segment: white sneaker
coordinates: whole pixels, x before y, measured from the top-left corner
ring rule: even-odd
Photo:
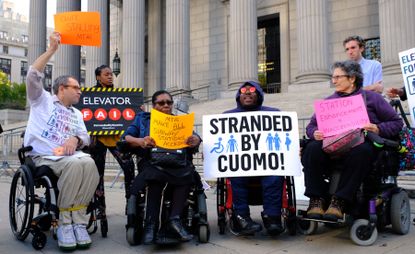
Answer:
[[[92,241],[87,231],[86,226],[87,225],[79,224],[74,224],[74,227],[73,225],[76,240],[76,244],[81,248],[87,248],[91,245]]]
[[[76,249],[77,244],[76,241],[73,228],[71,224],[63,224],[65,225],[60,225],[57,230],[58,246],[63,250],[72,250]]]

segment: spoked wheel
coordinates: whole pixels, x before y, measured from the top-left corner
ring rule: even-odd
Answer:
[[[355,244],[362,246],[369,246],[371,245],[377,240],[378,236],[378,232],[376,226],[373,231],[374,232],[370,232],[371,230],[370,231],[369,221],[365,219],[359,219],[354,222],[350,231],[350,237]]]
[[[301,233],[305,235],[310,235],[315,234],[318,228],[318,222],[315,221],[298,219],[297,222],[298,228]]]
[[[209,240],[210,236],[210,232],[209,225],[200,225],[198,231],[198,239],[200,243],[207,243]]]
[[[391,209],[390,213],[391,215],[391,219],[392,229],[395,233],[403,235],[408,233],[411,224],[410,217],[410,204],[408,194],[404,191],[400,191],[402,192],[397,193],[392,196],[391,205]]]
[[[30,170],[27,166],[23,165],[16,171],[13,177],[11,185],[9,201],[9,220],[12,232],[18,240],[24,241],[29,233],[34,210],[34,187],[33,180],[31,175]]]

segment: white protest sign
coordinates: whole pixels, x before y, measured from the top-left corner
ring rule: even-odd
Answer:
[[[208,115],[203,116],[203,139],[204,175],[205,179],[209,179],[221,177],[281,175],[301,175],[301,166],[299,154],[299,141],[298,120],[296,112],[268,111],[257,111],[253,112],[247,112],[226,114]]]
[[[407,95],[409,108],[410,110],[411,120],[414,125],[415,121],[415,48],[412,48],[412,49],[404,51],[399,53],[399,56],[402,74],[403,74],[403,78]]]

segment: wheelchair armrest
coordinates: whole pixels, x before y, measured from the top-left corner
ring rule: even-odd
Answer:
[[[375,147],[382,148],[389,148],[397,151],[401,153],[405,152],[406,149],[405,148],[401,146],[400,142],[384,138],[373,132],[367,131],[366,136],[374,145]]]

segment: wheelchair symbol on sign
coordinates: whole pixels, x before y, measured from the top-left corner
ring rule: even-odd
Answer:
[[[216,145],[211,149],[210,153],[213,153],[214,152],[219,154],[223,152],[224,151],[224,147],[222,143],[221,144],[222,139],[220,136],[218,139],[218,142],[213,144]]]

